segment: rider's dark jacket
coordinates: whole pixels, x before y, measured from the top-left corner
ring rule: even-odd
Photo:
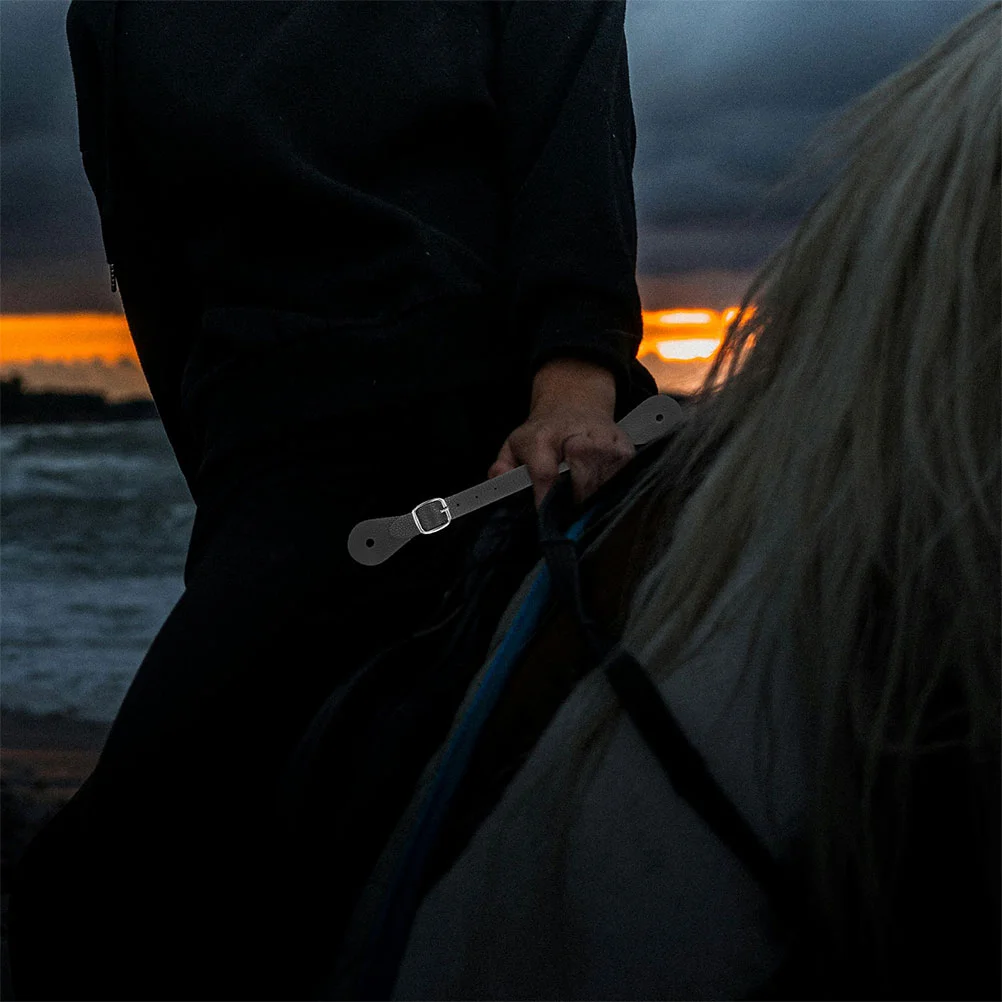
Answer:
[[[461,386],[505,386],[504,402],[524,419],[533,374],[549,358],[572,355],[603,364],[617,377],[617,419],[657,388],[636,357],[643,328],[635,278],[636,230],[632,177],[635,138],[621,2],[269,3],[72,3],[66,23],[77,91],[83,163],[99,204],[105,245],[146,377],[189,485],[221,424],[248,436],[270,427],[275,411],[310,418],[359,412]],[[246,388],[231,400],[240,420],[207,416],[224,386]]]

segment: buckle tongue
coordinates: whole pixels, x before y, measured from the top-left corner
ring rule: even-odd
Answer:
[[[432,498],[421,503],[412,510],[412,516],[419,532],[423,534],[432,534],[445,528],[452,520],[452,515],[444,498]],[[436,504],[441,505],[441,510],[424,507]],[[427,520],[426,524],[422,525],[422,520]],[[444,522],[439,520],[444,516]]]

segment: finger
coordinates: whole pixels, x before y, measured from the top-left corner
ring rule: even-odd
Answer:
[[[497,458],[488,471],[488,478],[492,478],[500,475],[513,469],[518,465],[510,444],[510,439],[506,439],[500,450]]]
[[[595,457],[594,444],[586,432],[582,431],[565,438],[562,444],[562,459],[567,462],[572,485],[572,495],[576,503],[581,503],[589,494],[592,488]]]
[[[608,444],[604,447],[585,431],[576,433],[563,441],[563,458],[568,465],[572,486],[572,494],[576,503],[580,504],[595,492],[614,471],[611,467],[612,457],[612,446]]]
[[[573,434],[564,441],[564,453],[569,462],[573,458],[587,459],[593,455],[614,462],[631,460],[636,452],[634,445],[620,429],[614,428],[610,430],[603,429],[599,430],[589,429]]]
[[[539,475],[532,477],[534,500],[537,510],[539,509],[546,496],[553,487],[559,474],[556,471],[556,467],[554,467],[555,472],[553,476],[545,476]]]
[[[576,491],[583,497],[587,497],[619,473],[629,463],[629,457],[618,450],[613,451],[595,452],[568,461]]]
[[[583,502],[625,467],[635,454],[635,449],[630,441],[620,442],[609,435],[602,439],[580,435],[566,441],[564,451],[571,473],[574,497],[578,503]]]
[[[517,451],[519,443],[515,443],[516,455],[527,466],[532,483],[537,510],[559,475],[559,465],[562,458],[559,435],[552,431],[544,430],[535,432],[526,441],[522,451]]]

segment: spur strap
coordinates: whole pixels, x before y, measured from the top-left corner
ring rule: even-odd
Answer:
[[[347,545],[352,558],[363,565],[372,566],[382,563],[409,541],[419,535],[429,535],[444,529],[455,519],[532,486],[527,466],[523,465],[506,473],[473,486],[446,498],[436,497],[420,503],[410,512],[405,514],[364,520],[356,524],[349,534]],[[649,397],[618,422],[618,426],[625,432],[635,446],[644,445],[663,436],[678,422],[682,413],[680,405],[673,398],[660,394]],[[570,467],[563,461],[557,471],[562,474]]]

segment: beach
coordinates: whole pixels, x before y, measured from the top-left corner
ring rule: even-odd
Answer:
[[[20,711],[0,710],[0,883],[3,889],[2,903],[3,953],[6,954],[6,923],[7,897],[11,868],[26,844],[49,816],[72,796],[93,769],[110,726],[110,723],[89,721],[58,714],[38,715]],[[11,998],[7,981],[6,956],[4,956],[3,998]]]
[[[20,711],[0,710],[0,782],[2,786],[2,807],[0,811],[0,841],[2,845],[2,882],[6,888],[11,863],[45,818],[71,797],[94,767],[111,724],[81,720],[57,714],[36,715]]]

